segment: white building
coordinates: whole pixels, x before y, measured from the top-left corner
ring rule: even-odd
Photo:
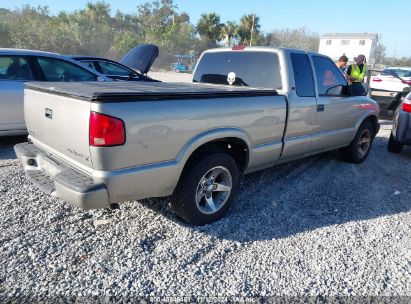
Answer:
[[[336,62],[340,56],[344,54],[348,57],[349,61],[354,61],[354,57],[359,56],[357,55],[362,54],[366,56],[367,62],[369,64],[375,63],[374,53],[375,49],[378,44],[378,33],[331,33],[320,36],[319,53],[326,55],[330,57]]]

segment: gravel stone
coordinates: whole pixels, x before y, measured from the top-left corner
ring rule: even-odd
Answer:
[[[152,199],[122,203],[120,209],[87,211],[76,208],[56,198],[44,194],[28,182],[12,148],[22,138],[10,139],[0,145],[0,302],[38,302],[53,298],[52,302],[63,303],[130,303],[139,296],[148,303],[159,301],[191,302],[214,298],[218,302],[235,301],[236,297],[251,299],[256,297],[288,296],[311,297],[380,296],[390,297],[411,296],[411,147],[405,147],[401,155],[387,153],[387,145],[391,122],[384,121],[368,158],[361,166],[341,162],[337,152],[330,152],[279,166],[243,177],[236,200],[227,215],[218,222],[200,227],[191,226],[179,220],[169,206],[170,198]]]

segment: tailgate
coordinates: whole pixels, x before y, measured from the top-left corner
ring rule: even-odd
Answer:
[[[67,163],[72,164],[88,172],[92,170],[92,164],[90,156],[89,141],[89,128],[90,102],[66,96],[56,95],[52,93],[39,91],[25,88],[24,107],[25,119],[30,139],[38,146],[42,149],[53,154]]]

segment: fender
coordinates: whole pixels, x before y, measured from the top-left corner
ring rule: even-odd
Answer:
[[[238,128],[213,128],[215,129],[210,129],[203,132],[190,139],[182,148],[178,154],[176,158],[177,163],[182,164],[181,169],[183,168],[189,158],[196,149],[205,144],[215,140],[226,138],[236,138],[240,139],[245,142],[249,151],[252,146],[250,138],[246,131],[242,129]]]
[[[361,115],[361,116],[356,123],[354,127],[355,131],[355,135],[356,134],[359,128],[366,119],[370,117],[375,117],[377,120],[378,122],[378,112],[372,111],[368,111]]]

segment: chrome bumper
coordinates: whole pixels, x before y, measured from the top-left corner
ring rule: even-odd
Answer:
[[[101,183],[95,183],[91,177],[86,175],[71,168],[56,159],[51,155],[39,149],[32,144],[24,143],[19,143],[14,148],[17,156],[24,168],[27,178],[37,187],[46,193],[59,198],[75,206],[85,209],[95,209],[109,207],[109,200],[107,190],[105,184]]]

